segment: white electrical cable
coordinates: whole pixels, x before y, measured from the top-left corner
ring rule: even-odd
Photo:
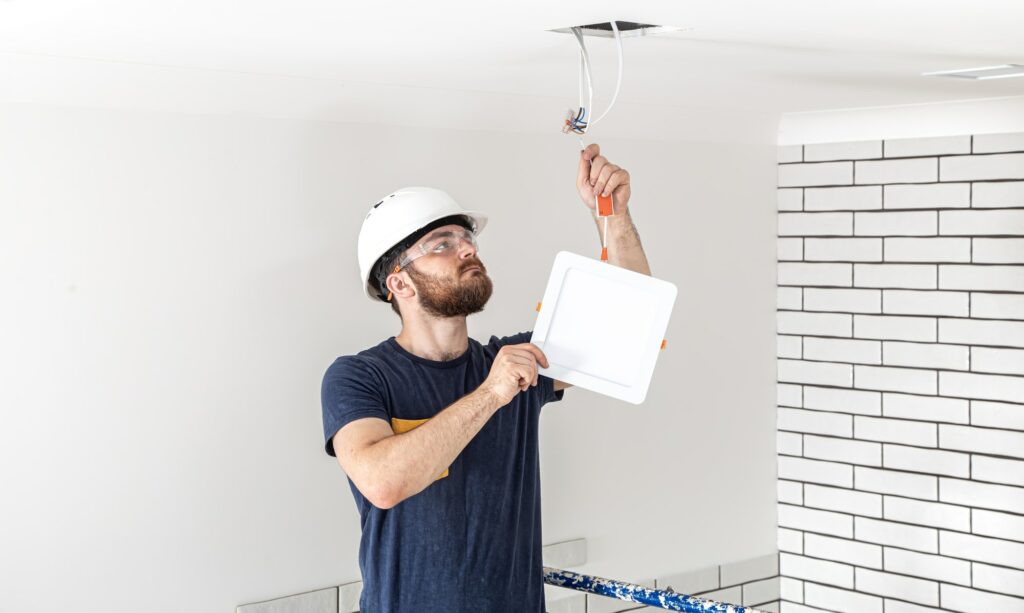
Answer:
[[[615,90],[613,96],[609,105],[602,114],[591,122],[588,122],[588,129],[592,124],[596,124],[601,119],[609,112],[614,105],[621,85],[623,70],[623,54],[621,36],[615,21],[611,21],[610,24],[614,33],[614,38],[616,39],[618,52],[618,73]]]

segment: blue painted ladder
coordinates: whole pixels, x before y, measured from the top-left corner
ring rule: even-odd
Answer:
[[[660,590],[614,580],[580,574],[569,571],[544,567],[544,579],[547,584],[560,587],[573,589],[590,593],[668,610],[695,613],[761,613],[754,609],[678,593],[671,590]]]

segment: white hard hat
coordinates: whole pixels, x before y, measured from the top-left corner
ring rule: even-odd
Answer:
[[[365,294],[372,300],[384,300],[378,295],[379,289],[376,280],[370,278],[376,261],[404,239],[433,222],[452,215],[462,215],[470,220],[476,233],[480,233],[487,222],[487,216],[481,212],[464,210],[448,193],[438,189],[426,187],[407,187],[391,193],[372,206],[364,219],[358,238],[358,261]]]

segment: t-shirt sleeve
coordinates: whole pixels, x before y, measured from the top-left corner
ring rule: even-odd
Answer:
[[[555,391],[553,387],[555,380],[542,374],[538,378],[538,383],[537,387],[532,389],[540,394],[540,401],[541,405],[562,400],[565,390]],[[492,335],[488,344],[488,348],[494,354],[504,346],[531,342],[532,331],[526,331],[513,335],[500,338]]]
[[[390,417],[385,407],[382,384],[372,369],[359,358],[352,356],[346,356],[337,359],[328,369],[324,376],[321,390],[322,412],[326,454],[336,456],[333,446],[333,437],[342,427],[355,420],[370,417],[382,419],[389,423]]]

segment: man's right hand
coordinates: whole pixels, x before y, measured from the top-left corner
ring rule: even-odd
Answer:
[[[542,350],[530,342],[514,345],[507,345],[501,348],[496,356],[486,380],[480,388],[495,395],[503,406],[511,401],[518,392],[527,390],[531,386],[537,386],[538,376],[537,368],[538,364],[546,368],[549,366],[547,359]]]

